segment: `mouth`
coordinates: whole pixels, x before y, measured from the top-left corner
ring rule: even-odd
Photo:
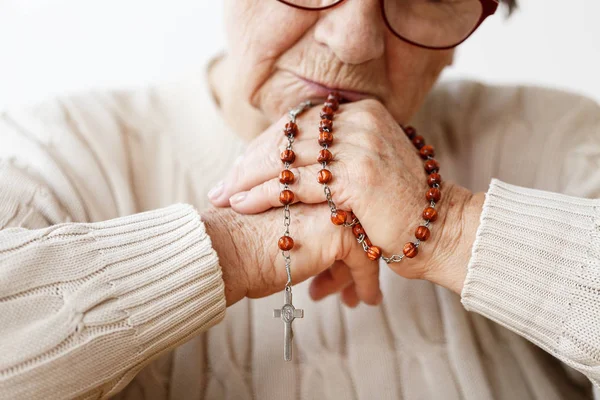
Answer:
[[[334,91],[340,94],[340,95],[346,102],[350,102],[362,100],[367,99],[378,99],[377,96],[364,92],[343,89],[341,88],[330,87],[321,83],[317,82],[311,80],[298,75],[294,74],[299,80],[305,84],[311,96],[319,99],[326,98],[328,94]]]

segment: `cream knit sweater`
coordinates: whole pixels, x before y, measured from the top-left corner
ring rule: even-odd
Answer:
[[[218,259],[197,212],[207,206],[206,191],[224,175],[245,145],[225,126],[201,76],[142,90],[63,97],[29,108],[0,113],[0,399],[93,399],[114,396],[125,399],[574,399],[593,397],[591,381],[600,386],[600,106],[577,96],[543,89],[487,87],[467,82],[440,85],[431,95],[414,123],[438,151],[444,178],[487,194],[462,298],[427,282],[405,280],[382,267],[384,302],[379,308],[361,306],[353,311],[342,306],[336,295],[316,304],[308,298],[306,282],[295,289],[295,303],[305,310],[305,318],[295,322],[294,363],[282,361],[282,324],[272,318],[272,309],[281,305],[281,293],[260,300],[244,300],[226,310]]]

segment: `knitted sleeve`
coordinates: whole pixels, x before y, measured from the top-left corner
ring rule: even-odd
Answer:
[[[493,178],[486,196],[462,294],[462,301],[466,309],[483,315],[521,335],[588,377],[598,389],[600,385],[600,123],[598,114],[593,112],[594,123],[582,136],[574,139],[579,145],[566,158],[564,169],[562,194],[517,186]]]
[[[0,399],[31,399],[106,398],[118,392],[150,361],[220,321],[225,313],[224,287],[217,256],[198,213],[192,206],[180,204],[144,213],[130,213],[126,180],[128,163],[120,161],[118,127],[102,126],[104,108],[88,103],[83,106],[99,120],[85,123],[82,116],[54,104],[48,104],[35,112],[0,114]]]

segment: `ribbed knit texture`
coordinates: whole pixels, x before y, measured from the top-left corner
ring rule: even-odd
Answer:
[[[382,264],[381,279],[384,302],[380,307],[345,308],[336,295],[317,303],[310,301],[307,281],[294,288],[294,303],[305,310],[305,318],[294,322],[294,362],[282,361],[283,325],[271,315],[283,300],[281,292],[262,299],[245,299],[224,311],[224,295],[218,259],[196,211],[208,207],[206,192],[225,174],[247,145],[226,127],[201,75],[177,82],[125,92],[100,92],[64,97],[0,114],[0,399],[99,399],[115,395],[116,399],[308,399],[331,400],[442,399],[447,400],[590,399],[593,393],[588,378],[597,382],[600,344],[598,253],[598,203],[600,196],[600,108],[593,102],[577,96],[536,88],[486,86],[468,82],[442,84],[431,93],[413,123],[436,149],[443,176],[473,191],[488,191],[463,295],[464,309],[460,297],[428,282],[404,280]]]
[[[95,224],[63,224],[37,230],[2,230],[0,234],[0,330],[0,393],[10,394],[7,398],[39,399],[72,397],[92,392],[98,394],[99,386],[107,395],[120,388],[119,382],[132,376],[148,361],[167,348],[185,341],[221,320],[225,310],[221,273],[216,256],[197,213],[188,205],[178,205],[167,208]]]
[[[475,311],[515,331],[571,366],[585,373],[600,387],[600,303],[597,298],[600,294],[600,199],[585,199],[515,186],[493,179],[487,193],[462,295],[462,301],[467,310]]]

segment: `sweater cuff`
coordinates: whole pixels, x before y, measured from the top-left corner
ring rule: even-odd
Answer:
[[[588,199],[512,185],[493,178],[485,199],[462,293],[462,303],[467,310],[476,312],[514,331],[587,375],[597,376],[599,363],[589,362],[598,357],[594,349],[599,334],[600,312],[589,309],[599,305],[600,283],[600,199]]]
[[[116,298],[115,310],[126,314],[129,327],[134,328],[140,349],[145,353],[157,352],[183,341],[197,331],[205,329],[223,320],[225,308],[224,284],[218,258],[199,215],[191,205],[180,204],[169,207],[93,225],[93,234],[105,263],[111,297]],[[86,315],[86,324],[93,323],[96,317],[103,318],[105,324],[114,322],[105,318],[116,314],[92,311]]]

